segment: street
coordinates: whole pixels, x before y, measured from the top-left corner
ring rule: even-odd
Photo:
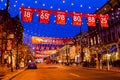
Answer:
[[[101,71],[91,69],[83,68],[75,66],[69,66],[57,65],[47,64],[49,65],[43,64],[38,64],[38,69],[27,69],[23,72],[11,79],[14,80],[120,80],[120,74],[119,72],[115,72]]]

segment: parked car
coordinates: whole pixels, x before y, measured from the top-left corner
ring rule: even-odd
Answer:
[[[34,62],[29,62],[28,65],[28,69],[37,69],[37,64]]]

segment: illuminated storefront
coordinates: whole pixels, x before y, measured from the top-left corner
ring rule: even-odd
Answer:
[[[89,48],[85,48],[83,49],[84,55],[84,61],[90,62],[91,60],[91,58]]]

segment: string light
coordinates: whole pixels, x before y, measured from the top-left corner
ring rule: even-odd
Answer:
[[[91,9],[91,6],[89,6],[89,9]]]
[[[45,4],[42,4],[42,6],[45,6]]]
[[[14,1],[17,3],[19,1]]]
[[[99,10],[99,8],[96,9]]]
[[[6,2],[4,5],[7,6]]]
[[[66,2],[63,0],[63,4],[64,3]]]
[[[13,6],[16,7],[16,5]]]
[[[60,10],[60,8],[57,9]]]
[[[64,10],[67,12],[68,12],[68,10]]]
[[[3,2],[3,0],[0,1]]]
[[[24,3],[20,4],[23,6],[24,6]]]
[[[37,18],[39,15],[40,14],[36,14]]]
[[[39,2],[35,1],[36,4]]]
[[[53,7],[54,6],[50,6],[51,10]]]
[[[75,3],[71,3],[72,7],[74,4]]]
[[[56,22],[54,19],[54,24]]]
[[[105,11],[108,9],[104,8]]]
[[[67,20],[70,20],[68,17]]]
[[[83,7],[82,3],[80,6],[81,7]]]
[[[30,8],[30,6],[27,7]]]

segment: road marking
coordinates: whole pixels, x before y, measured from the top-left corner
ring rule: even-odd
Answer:
[[[75,76],[77,77],[81,77],[79,75],[72,73],[69,74]]]

